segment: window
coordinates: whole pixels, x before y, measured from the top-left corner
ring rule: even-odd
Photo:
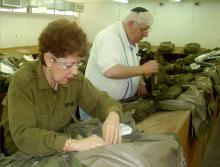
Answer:
[[[59,15],[70,16],[79,17],[79,12],[85,11],[84,10],[84,4],[82,3],[80,3],[80,8],[81,6],[83,10],[78,11],[76,7],[79,6],[77,3],[72,2],[65,0],[19,0],[15,2],[15,0],[5,0],[5,4],[2,4],[0,7],[0,12],[22,13],[42,14],[55,15]],[[6,5],[7,3],[7,7]]]

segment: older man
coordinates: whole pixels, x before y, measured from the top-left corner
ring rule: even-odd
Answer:
[[[144,76],[158,72],[158,64],[155,60],[149,61],[142,65],[139,65],[140,58],[136,56],[138,49],[137,43],[145,37],[147,37],[154,19],[147,9],[140,7],[136,7],[127,14],[122,21],[118,21],[105,29],[98,34],[95,39],[92,46],[86,70],[85,75],[94,85],[100,89],[105,91],[112,97],[117,100],[125,99],[133,96],[137,93],[139,95],[145,95],[147,92],[146,88],[144,84],[142,76]]]

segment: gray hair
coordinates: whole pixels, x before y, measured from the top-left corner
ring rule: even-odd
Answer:
[[[147,26],[151,26],[153,23],[153,17],[148,11],[144,12],[137,12],[131,11],[124,17],[123,21],[125,22],[134,21],[138,23],[139,24],[143,23]]]

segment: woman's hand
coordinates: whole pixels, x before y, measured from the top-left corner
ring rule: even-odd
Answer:
[[[65,144],[63,149],[65,152],[76,151],[83,151],[98,147],[103,146],[106,144],[104,140],[100,137],[96,135],[94,135],[90,136],[90,137],[78,140],[72,139],[67,139],[66,143]]]
[[[121,141],[121,136],[119,132],[119,129],[120,121],[118,113],[114,111],[110,111],[106,119],[103,124],[102,128],[102,132],[104,140],[105,140],[106,144],[113,144],[120,143]]]
[[[103,122],[102,130],[103,138],[100,137],[96,135],[93,135],[87,138],[82,139],[78,140],[74,139],[67,139],[64,146],[63,150],[66,152],[75,151],[82,151],[87,150],[98,147],[103,146],[107,144],[113,144],[120,143],[121,141],[121,137],[119,133],[119,129],[120,121],[118,113],[114,111],[110,112],[109,113],[104,123]],[[104,137],[104,141],[103,139]]]

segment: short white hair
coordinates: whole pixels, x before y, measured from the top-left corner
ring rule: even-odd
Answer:
[[[139,12],[131,11],[124,17],[123,21],[125,22],[134,21],[138,23],[139,24],[144,23],[145,25],[150,27],[153,23],[153,17],[150,12],[147,11],[143,12]]]

